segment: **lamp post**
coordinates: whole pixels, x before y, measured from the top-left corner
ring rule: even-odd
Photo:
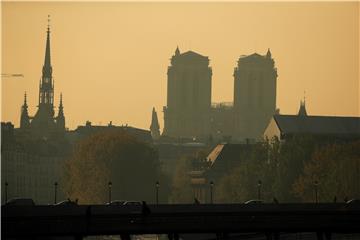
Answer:
[[[257,186],[258,184],[258,199],[261,200],[261,190],[262,182],[263,181],[259,180]]]
[[[8,193],[8,183],[6,180],[5,185],[5,203],[7,203]]]
[[[111,202],[111,194],[112,182],[110,181],[108,182],[109,196],[109,205]]]
[[[315,195],[315,202],[318,203],[318,184],[319,184],[317,180],[315,181],[314,181]]]
[[[210,183],[210,203],[213,204],[213,191],[214,183],[212,180]]]
[[[156,181],[155,185],[156,187],[156,204],[159,204],[159,189],[160,185],[159,181]]]
[[[56,181],[54,184],[54,204],[58,203],[57,202],[57,190],[58,184]]]

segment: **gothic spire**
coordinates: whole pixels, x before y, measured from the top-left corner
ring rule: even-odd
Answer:
[[[52,78],[52,69],[51,62],[50,45],[50,15],[48,15],[48,19],[47,36],[46,45],[45,56],[43,68],[43,77],[50,78]]]
[[[305,102],[305,98],[304,96],[304,100],[300,101],[300,107],[298,112],[298,116],[307,116],[307,114]]]
[[[158,120],[157,114],[154,107],[153,106],[152,115],[152,120],[150,128],[152,137],[154,139],[158,139],[160,136],[160,130],[159,130],[160,128]]]
[[[26,93],[25,91],[24,98],[24,103],[21,109],[20,126],[21,129],[24,129],[29,127],[30,123],[28,112],[27,97]]]
[[[62,97],[62,93],[60,93],[60,100],[59,109],[58,116],[64,116],[63,108]]]
[[[26,107],[26,110],[28,108],[27,101],[27,95],[25,91],[24,98],[24,102],[23,107]]]
[[[51,58],[50,49],[50,15],[48,15],[48,19],[47,36],[45,54],[44,64],[42,70],[42,75],[40,83],[39,92],[39,106],[42,105],[46,105],[51,108],[53,107],[53,94],[54,90],[52,74]],[[53,116],[53,110],[50,109],[50,112]]]
[[[56,122],[59,130],[61,130],[61,131],[65,130],[65,118],[63,108],[62,97],[62,93],[60,93],[60,100],[58,114],[56,118]]]

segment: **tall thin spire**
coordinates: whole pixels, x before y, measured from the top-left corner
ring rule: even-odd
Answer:
[[[58,114],[56,118],[56,122],[59,130],[65,130],[65,118],[63,108],[62,97],[62,93],[60,93],[60,100]]]
[[[44,104],[53,107],[53,94],[54,90],[52,74],[51,58],[50,49],[50,15],[48,15],[47,37],[46,44],[45,55],[44,64],[42,70],[42,74],[39,92],[39,106]],[[51,112],[53,112],[52,109]]]
[[[27,95],[25,90],[24,97],[24,102],[23,106],[25,107],[26,105],[26,109],[28,107],[27,104]]]
[[[63,110],[62,95],[62,93],[60,93],[60,100],[59,109],[58,116],[62,115],[63,116],[64,115]]]
[[[51,58],[50,49],[50,15],[48,15],[48,19],[47,34],[46,46],[45,55],[43,70],[43,77],[51,78],[52,76]]]

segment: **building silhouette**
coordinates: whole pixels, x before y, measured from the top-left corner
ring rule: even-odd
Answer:
[[[319,143],[326,144],[324,143],[342,142],[355,141],[360,139],[360,117],[341,116],[318,116],[308,115],[306,109],[305,100],[300,101],[300,106],[297,115],[292,115],[274,114],[264,132],[264,138],[270,139],[276,138],[282,141],[286,141],[295,137],[296,136],[310,136],[315,139]]]
[[[164,127],[163,136],[178,138],[188,138],[203,141],[223,140],[228,141],[242,141],[246,139],[256,139],[261,138],[264,130],[276,110],[276,93],[277,71],[269,49],[265,55],[255,54],[240,57],[234,71],[234,99],[233,103],[211,103],[211,85],[212,70],[209,66],[209,58],[201,55],[192,51],[181,53],[178,47],[171,59],[171,64],[168,68],[167,104],[164,108]]]
[[[50,39],[50,28],[48,24],[47,31],[44,63],[42,69],[42,74],[39,85],[38,108],[34,116],[29,115],[27,100],[27,94],[24,95],[24,102],[21,108],[20,123],[20,127],[16,128],[10,123],[2,123],[1,133],[6,133],[2,139],[1,160],[1,183],[8,182],[8,194],[9,198],[20,197],[26,197],[34,199],[38,203],[46,204],[53,201],[53,193],[54,183],[58,182],[61,189],[62,184],[62,177],[63,161],[70,155],[71,147],[66,138],[65,118],[62,100],[62,96],[60,93],[60,101],[57,115],[55,117],[54,102],[54,82],[51,62]],[[60,189],[57,196],[62,199],[63,195]],[[2,126],[6,126],[5,130]]]
[[[65,134],[65,117],[63,108],[62,97],[62,93],[60,96],[60,102],[57,115],[55,118],[54,103],[54,82],[52,74],[52,70],[50,48],[50,28],[48,24],[47,32],[46,45],[44,63],[42,70],[42,75],[40,80],[39,89],[38,109],[36,113],[33,117],[29,116],[26,92],[24,98],[24,103],[21,109],[20,124],[20,129],[25,133],[27,133],[37,138],[42,138],[46,139]]]
[[[261,137],[266,127],[276,110],[276,94],[277,70],[274,66],[274,61],[272,58],[269,48],[265,56],[255,53],[248,56],[244,56],[239,58],[237,66],[234,70],[234,126],[235,136],[238,138],[257,138]]]
[[[152,145],[153,139],[150,131],[133,127],[127,125],[120,125],[122,126],[114,125],[111,120],[108,125],[93,125],[90,121],[86,121],[85,125],[79,125],[76,129],[67,131],[66,133],[66,137],[71,144],[74,145],[78,142],[89,137],[100,133],[115,132],[115,133],[122,132],[127,134],[135,138],[139,141],[147,143]]]
[[[176,48],[175,54],[171,57],[171,64],[168,68],[167,74],[168,78],[167,85],[167,106],[163,107],[164,113],[164,130],[162,134],[173,137],[204,137],[209,135],[210,129],[211,90],[211,84],[212,70],[209,66],[209,58],[201,55],[192,51],[188,51],[181,54],[179,48]]]

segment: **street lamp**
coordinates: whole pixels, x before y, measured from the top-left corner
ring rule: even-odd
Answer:
[[[318,183],[319,185],[318,181],[314,181],[315,193],[315,202],[318,203]]]
[[[257,186],[258,184],[258,199],[261,200],[261,190],[262,182],[263,181],[259,180]]]
[[[57,202],[57,190],[58,184],[56,181],[54,184],[54,204],[58,203]]]
[[[5,203],[7,203],[8,193],[8,183],[6,180],[5,185]]]
[[[156,204],[159,204],[159,189],[160,185],[159,181],[156,181]]]
[[[112,182],[110,181],[108,182],[109,194],[109,205],[111,202],[111,194]]]
[[[212,180],[210,183],[210,203],[213,204],[213,191],[214,183]]]

